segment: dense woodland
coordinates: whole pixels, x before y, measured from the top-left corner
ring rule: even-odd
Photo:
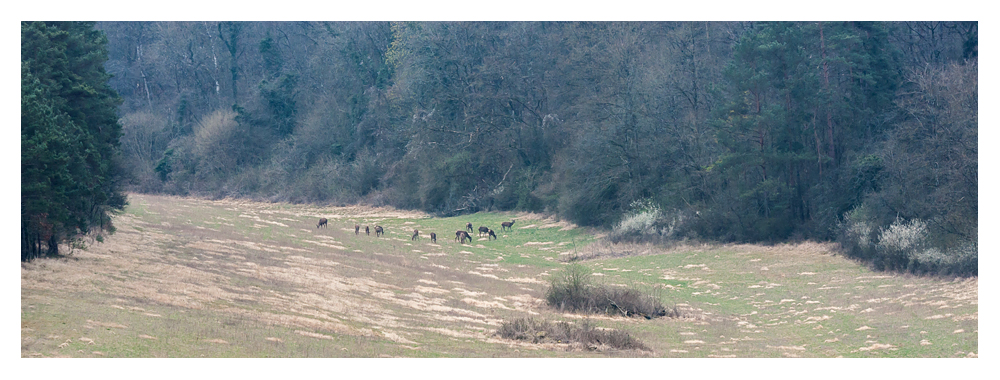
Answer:
[[[108,85],[120,94],[120,166],[132,191],[220,197],[247,197],[277,201],[384,205],[450,215],[489,210],[519,210],[551,213],[580,225],[608,227],[612,239],[659,241],[690,239],[732,242],[776,242],[801,239],[839,240],[846,252],[881,269],[977,275],[978,185],[977,22],[98,22],[95,28],[106,35]],[[22,146],[24,139],[24,87],[22,83]]]

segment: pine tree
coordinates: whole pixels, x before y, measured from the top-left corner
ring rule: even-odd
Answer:
[[[77,22],[22,22],[22,31],[21,198],[22,261],[41,256],[44,247],[48,255],[58,254],[58,243],[77,234],[89,232],[92,228],[111,229],[109,213],[123,208],[127,201],[120,190],[121,174],[116,156],[121,129],[115,112],[121,98],[107,84],[109,77],[102,66],[107,59],[104,34],[93,29],[93,23]]]
[[[829,229],[809,231],[810,225],[833,226],[838,216],[852,207],[861,197],[850,193],[839,178],[849,165],[847,157],[854,156],[877,136],[889,110],[898,80],[897,58],[889,45],[884,26],[876,23],[780,23],[759,23],[736,44],[732,61],[724,73],[732,87],[729,103],[718,110],[715,120],[716,136],[725,151],[711,168],[718,187],[715,212],[727,226],[726,239],[747,240],[780,240],[797,231],[820,238],[829,238]]]

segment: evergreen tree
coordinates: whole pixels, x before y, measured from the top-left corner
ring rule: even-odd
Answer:
[[[58,254],[58,243],[77,234],[89,232],[92,228],[111,229],[109,213],[123,208],[127,200],[120,190],[121,178],[117,154],[118,143],[121,132],[116,113],[120,98],[107,84],[109,77],[102,66],[107,59],[104,34],[93,29],[93,23],[77,22],[22,22],[22,34],[21,197],[22,260],[30,260],[41,255],[44,247],[49,256]]]
[[[810,237],[829,238],[838,217],[861,199],[842,183],[840,173],[850,168],[845,157],[852,157],[863,151],[873,138],[880,136],[881,127],[892,107],[892,100],[898,81],[897,58],[888,43],[884,26],[872,23],[779,23],[759,23],[738,42],[725,75],[733,87],[729,103],[718,110],[715,120],[716,136],[724,151],[710,168],[717,188],[710,218],[714,226],[705,226],[706,234],[730,240],[782,240],[797,232]]]

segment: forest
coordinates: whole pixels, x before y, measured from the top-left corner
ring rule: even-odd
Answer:
[[[577,224],[609,229],[611,240],[664,242],[687,240],[772,243],[799,240],[839,241],[844,252],[877,268],[922,273],[977,275],[978,225],[978,22],[221,22],[96,22],[83,40],[96,45],[87,62],[104,57],[101,80],[113,91],[118,121],[96,129],[118,139],[106,157],[110,194],[122,191],[336,205],[360,204],[422,210],[442,217],[496,210],[545,212]],[[26,76],[40,76],[25,60],[30,24],[22,23],[22,246],[44,210],[26,214],[25,123]],[[105,223],[101,214],[63,228],[65,237]],[[124,204],[124,199],[95,200],[110,211]]]

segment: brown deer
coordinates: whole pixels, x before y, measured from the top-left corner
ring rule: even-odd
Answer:
[[[515,221],[513,218],[511,222],[505,222],[501,223],[502,226],[502,230],[508,230],[512,229],[512,225],[516,222]]]
[[[461,243],[464,244],[466,239],[467,239],[471,242],[472,241],[471,237],[467,232],[463,230],[458,230],[460,231],[456,231],[456,240],[460,240]]]
[[[473,232],[473,225],[470,221],[470,223],[467,223],[466,228],[468,231],[469,232]]]
[[[382,227],[377,225],[375,227],[375,232],[377,237],[383,235],[384,233],[384,231]]]
[[[430,235],[431,241],[434,243],[436,243],[436,234],[433,232],[431,232]]]
[[[419,235],[419,233],[417,229],[414,229],[413,234],[411,238],[411,241],[418,239]]]
[[[360,230],[360,226],[356,224],[355,227],[355,234],[358,235]]]
[[[369,226],[365,226],[365,228],[366,236],[370,236],[370,233]]]
[[[321,226],[328,226],[328,221],[326,218],[323,218],[319,219],[319,224],[318,222],[317,228],[319,228]]]
[[[480,238],[481,237],[485,234],[489,234],[487,233],[491,230],[488,227],[482,226],[478,228],[479,234]]]
[[[488,241],[489,239],[489,238],[496,239],[498,239],[493,230],[491,229],[488,230]]]

